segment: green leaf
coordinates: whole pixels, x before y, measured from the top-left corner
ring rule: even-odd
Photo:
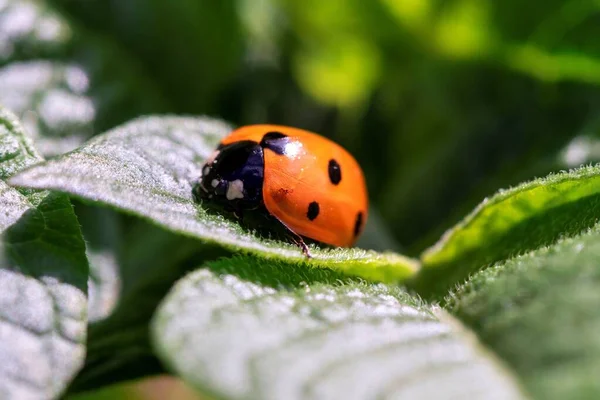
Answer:
[[[441,310],[430,307],[398,288],[339,279],[340,275],[330,270],[289,269],[286,264],[250,258],[235,258],[214,263],[183,278],[165,299],[153,322],[153,337],[158,353],[171,369],[201,392],[218,398],[241,399],[345,398],[350,399],[379,398],[450,398],[489,398],[489,392],[503,399],[523,398],[516,381],[487,352],[483,351],[472,336]]]
[[[582,235],[562,240],[551,246],[512,259],[504,263],[477,273],[466,283],[460,286],[448,299],[448,309],[471,327],[488,347],[502,358],[522,379],[525,386],[538,399],[591,399],[600,397],[600,384],[597,373],[600,369],[600,336],[597,331],[600,324],[600,270],[597,263],[600,258],[600,226],[596,226]]]
[[[88,284],[88,319],[91,324],[107,317],[112,313],[118,302],[122,288],[120,254],[118,250],[123,240],[121,225],[117,214],[111,210],[103,208],[84,205],[80,203],[75,203],[75,210],[82,229],[83,236],[86,242],[86,252],[90,265]]]
[[[0,69],[0,103],[20,115],[40,150],[46,156],[52,156],[72,150],[85,142],[94,132],[94,121],[97,112],[97,108],[90,97],[86,95],[88,88],[88,77],[84,70],[77,66],[53,62],[37,61],[38,62],[13,63],[6,67]],[[72,112],[65,112],[66,108]]]
[[[191,188],[200,175],[202,162],[213,150],[220,138],[231,130],[230,126],[220,121],[206,118],[160,117],[147,117],[132,122],[93,139],[85,146],[73,152],[30,169],[13,178],[10,183],[23,187],[58,190],[82,198],[111,206],[115,208],[147,219],[163,227],[184,235],[218,243],[234,250],[244,250],[270,257],[301,263],[316,267],[329,267],[368,278],[385,281],[396,281],[404,279],[416,270],[416,262],[392,253],[379,253],[357,249],[322,249],[312,246],[313,259],[307,261],[298,248],[291,244],[271,239],[264,239],[230,219],[194,201]]]
[[[125,53],[115,40],[94,34],[74,19],[70,19],[46,1],[6,0],[0,4],[0,64],[0,103],[19,115],[40,152],[47,157],[67,152],[79,146],[96,133],[141,113],[160,110],[165,106],[154,85],[149,82],[131,56]],[[118,299],[118,290],[120,285],[115,226],[117,217],[82,205],[78,210],[83,212],[80,219],[85,233],[91,266],[90,283],[90,320],[96,320],[107,316]],[[14,21],[20,22],[17,30]]]
[[[448,231],[436,245],[426,251],[422,256],[423,267],[412,283],[421,294],[433,294],[443,296],[449,287],[464,280],[469,274],[487,266],[515,255],[553,243],[560,237],[575,235],[594,225],[600,212],[600,166],[590,166],[556,174],[519,185],[508,190],[501,191],[483,202],[457,225]]]
[[[75,214],[67,196],[62,194],[26,192],[20,193],[0,179],[0,288],[0,357],[3,361],[0,365],[0,397],[25,399],[52,398],[59,395],[81,366],[85,355],[86,319],[86,285],[88,270],[84,244]],[[0,108],[0,177],[5,178],[24,166],[41,160],[30,146],[14,116]]]
[[[27,167],[42,161],[42,158],[33,147],[30,141],[27,137],[21,125],[14,114],[8,111],[0,106],[0,179],[5,180],[19,171]]]
[[[0,103],[19,115],[37,149],[45,156],[53,156],[67,152],[81,145],[93,135],[139,114],[164,109],[162,97],[131,57],[114,38],[92,34],[87,26],[72,18],[67,18],[62,10],[43,0],[5,0],[0,3]],[[78,209],[88,245],[88,256],[91,263],[90,286],[90,319],[94,321],[107,316],[118,299],[118,291],[120,284],[117,248],[116,216],[82,206]]]
[[[79,146],[95,134],[142,113],[155,112],[164,109],[163,100],[132,59],[116,43],[94,35],[72,20],[67,19],[44,1],[18,0],[5,0],[0,6],[0,30],[3,34],[0,41],[0,102],[20,117],[43,155],[54,156],[71,150]],[[21,21],[17,29],[14,21]]]
[[[130,218],[124,226],[119,255],[120,290],[117,305],[106,318],[97,320],[89,326],[88,345],[88,352],[85,365],[68,389],[70,393],[86,391],[117,382],[135,379],[164,372],[163,368],[154,355],[149,342],[149,322],[158,305],[175,282],[199,263],[225,256],[228,254],[222,247],[205,245],[194,239],[184,237],[159,228],[139,219]]]
[[[57,13],[46,5],[45,1],[41,0],[37,1],[23,0],[19,1],[13,0],[3,0],[0,4],[0,25],[3,34],[0,43],[0,66],[15,60],[25,60],[39,58],[52,58],[64,56],[68,53],[69,44],[73,37],[73,32],[68,23]]]

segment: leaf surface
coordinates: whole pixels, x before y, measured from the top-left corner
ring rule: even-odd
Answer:
[[[0,285],[0,357],[0,398],[41,399],[58,397],[83,363],[85,349],[87,300],[86,300],[88,265],[80,228],[67,195],[46,192],[18,191],[0,180]],[[5,178],[25,166],[42,160],[31,147],[14,115],[0,108],[0,177]]]
[[[488,348],[504,360],[509,367],[521,378],[525,387],[538,399],[598,398],[600,394],[600,384],[597,373],[600,369],[600,337],[597,330],[600,325],[600,270],[597,265],[600,254],[600,226],[595,227],[576,237],[564,239],[553,245],[533,251],[477,273],[447,298],[448,309],[476,332]]]
[[[0,102],[20,118],[42,154],[48,157],[67,152],[79,146],[95,134],[142,113],[156,112],[164,109],[163,99],[129,54],[122,50],[118,43],[101,36],[90,33],[86,27],[67,17],[46,1],[18,0],[5,0],[0,5]]]
[[[436,245],[425,251],[421,258],[423,267],[413,283],[422,294],[432,293],[443,296],[449,287],[464,280],[469,274],[494,263],[531,250],[553,243],[561,237],[575,235],[594,225],[600,213],[600,166],[590,166],[555,174],[528,182],[511,189],[501,191],[483,202],[457,225],[448,231]]]
[[[329,267],[367,278],[385,281],[400,281],[416,271],[417,265],[414,261],[392,253],[379,253],[357,249],[320,249],[313,246],[312,251],[314,258],[308,262],[297,247],[286,242],[260,237],[253,231],[242,227],[227,214],[222,214],[194,201],[192,194],[193,186],[201,174],[202,163],[211,153],[220,139],[231,130],[230,126],[218,120],[206,118],[168,117],[148,117],[140,118],[93,139],[80,149],[27,170],[12,179],[11,184],[31,188],[57,190],[137,215],[178,233],[227,246],[232,249],[249,251],[266,256],[307,264],[316,267]]]
[[[397,288],[340,279],[335,272],[323,268],[317,277],[310,272],[290,270],[280,263],[270,263],[260,259],[237,258],[214,263],[183,278],[172,290],[159,309],[153,323],[153,335],[158,353],[171,369],[201,392],[221,398],[238,399],[388,398],[401,399],[432,398],[480,398],[517,399],[523,396],[513,378],[487,353],[481,349],[474,338],[441,310],[429,307]],[[306,284],[298,286],[300,279]]]

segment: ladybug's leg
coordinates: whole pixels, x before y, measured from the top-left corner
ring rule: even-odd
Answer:
[[[243,224],[244,216],[243,208],[241,207],[236,207],[233,212],[235,217],[239,220],[240,223]]]
[[[308,259],[312,258],[312,256],[307,245],[306,245],[301,236],[298,235],[293,232],[291,232],[291,236],[292,242],[293,240],[295,244],[300,247],[303,253],[306,257]]]
[[[300,247],[303,253],[308,259],[312,258],[312,254],[311,256],[308,246],[305,243],[301,236],[299,235],[290,228],[282,221],[278,218],[274,216],[273,216],[285,229],[290,237],[291,240],[299,247]]]
[[[244,209],[239,204],[237,205],[225,204],[223,209],[227,212],[233,213],[233,214],[240,223],[243,223],[244,213]]]

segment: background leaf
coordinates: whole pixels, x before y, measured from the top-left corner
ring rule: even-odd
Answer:
[[[128,231],[120,245],[119,261],[120,291],[114,308],[106,318],[97,320],[89,326],[88,345],[88,352],[85,365],[69,388],[69,394],[87,391],[113,383],[164,373],[164,369],[157,359],[150,345],[149,334],[149,322],[159,303],[169,290],[174,282],[201,262],[218,258],[228,254],[222,247],[208,245],[158,228],[146,222],[130,218],[125,225]]]
[[[16,0],[7,0],[0,4],[0,67],[0,102],[19,116],[45,156],[53,156],[76,148],[91,136],[142,113],[164,110],[165,102],[161,95],[137,64],[117,43],[92,33],[80,24],[66,18],[54,7],[46,1]]]
[[[181,280],[166,298],[154,321],[154,338],[159,354],[170,367],[201,392],[224,398],[339,398],[357,399],[370,397],[387,398],[488,398],[492,392],[499,398],[522,398],[518,385],[491,357],[480,349],[473,338],[440,310],[433,310],[399,289],[344,280],[333,271],[293,269],[284,264],[257,259],[237,258],[211,264]]]
[[[232,129],[221,121],[204,118],[162,117],[150,117],[135,121],[96,138],[76,151],[27,171],[11,180],[13,184],[33,188],[59,190],[85,199],[103,203],[148,219],[157,224],[181,234],[218,243],[236,249],[250,250],[267,257],[276,257],[306,263],[305,258],[297,247],[291,244],[270,239],[261,239],[235,222],[196,203],[192,197],[192,188],[199,176],[203,160],[212,152],[220,138]],[[387,281],[402,280],[414,272],[417,266],[415,262],[394,254],[382,254],[356,249],[319,250],[315,246],[312,251],[314,257],[308,264],[312,266],[327,266],[372,279]]]
[[[593,398],[600,392],[600,388],[595,371],[600,368],[600,339],[597,333],[600,317],[598,311],[600,276],[598,261],[600,254],[600,229],[596,226],[583,234],[521,256],[475,274],[468,282],[458,287],[448,298],[448,309],[473,329],[487,346],[502,358],[520,376],[527,389],[538,399]]]
[[[122,290],[120,249],[123,241],[122,227],[118,215],[110,210],[96,207],[92,207],[77,203],[75,209],[76,213],[80,222],[86,243],[86,254],[89,261],[94,267],[90,269],[88,283],[88,319],[90,324],[103,319],[112,313],[117,303]]]
[[[597,221],[600,214],[600,197],[599,192],[600,168],[596,166],[582,168],[553,175],[522,184],[514,188],[500,192],[482,203],[459,224],[447,232],[435,246],[427,250],[422,256],[423,267],[413,283],[420,293],[433,293],[444,296],[446,290],[454,284],[459,283],[471,273],[494,263],[552,243],[561,237],[575,235],[594,225]]]
[[[0,220],[0,285],[3,289],[0,295],[0,356],[4,361],[0,366],[0,397],[29,399],[50,398],[58,396],[82,365],[85,354],[86,319],[87,303],[86,299],[88,264],[85,255],[85,247],[76,217],[67,195],[42,192],[19,192],[0,180],[0,207],[3,211]],[[41,160],[30,146],[14,116],[0,107],[0,168],[4,179],[24,166]]]
[[[26,167],[42,161],[42,158],[33,147],[30,141],[26,136],[22,126],[20,124],[15,115],[8,111],[4,108],[0,106],[0,179],[5,180]]]
[[[42,0],[7,0],[0,3],[0,103],[9,108],[19,116],[40,153],[49,157],[73,150],[95,134],[141,113],[164,110],[167,102],[155,85],[146,75],[139,64],[117,40],[93,32],[84,24],[68,16],[53,3]],[[117,226],[122,222],[117,214],[106,210],[99,210],[76,202],[79,219],[83,226],[91,272],[90,285],[90,319],[94,321],[108,316],[118,299],[120,282]]]

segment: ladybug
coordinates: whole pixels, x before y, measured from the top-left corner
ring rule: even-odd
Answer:
[[[241,218],[245,210],[263,210],[281,224],[307,257],[312,257],[302,237],[329,245],[343,247],[351,247],[361,233],[367,219],[368,197],[363,173],[355,158],[339,145],[317,134],[301,129],[275,125],[251,125],[237,128],[221,141],[217,148],[202,167],[202,174],[194,190],[196,197],[221,204]]]

